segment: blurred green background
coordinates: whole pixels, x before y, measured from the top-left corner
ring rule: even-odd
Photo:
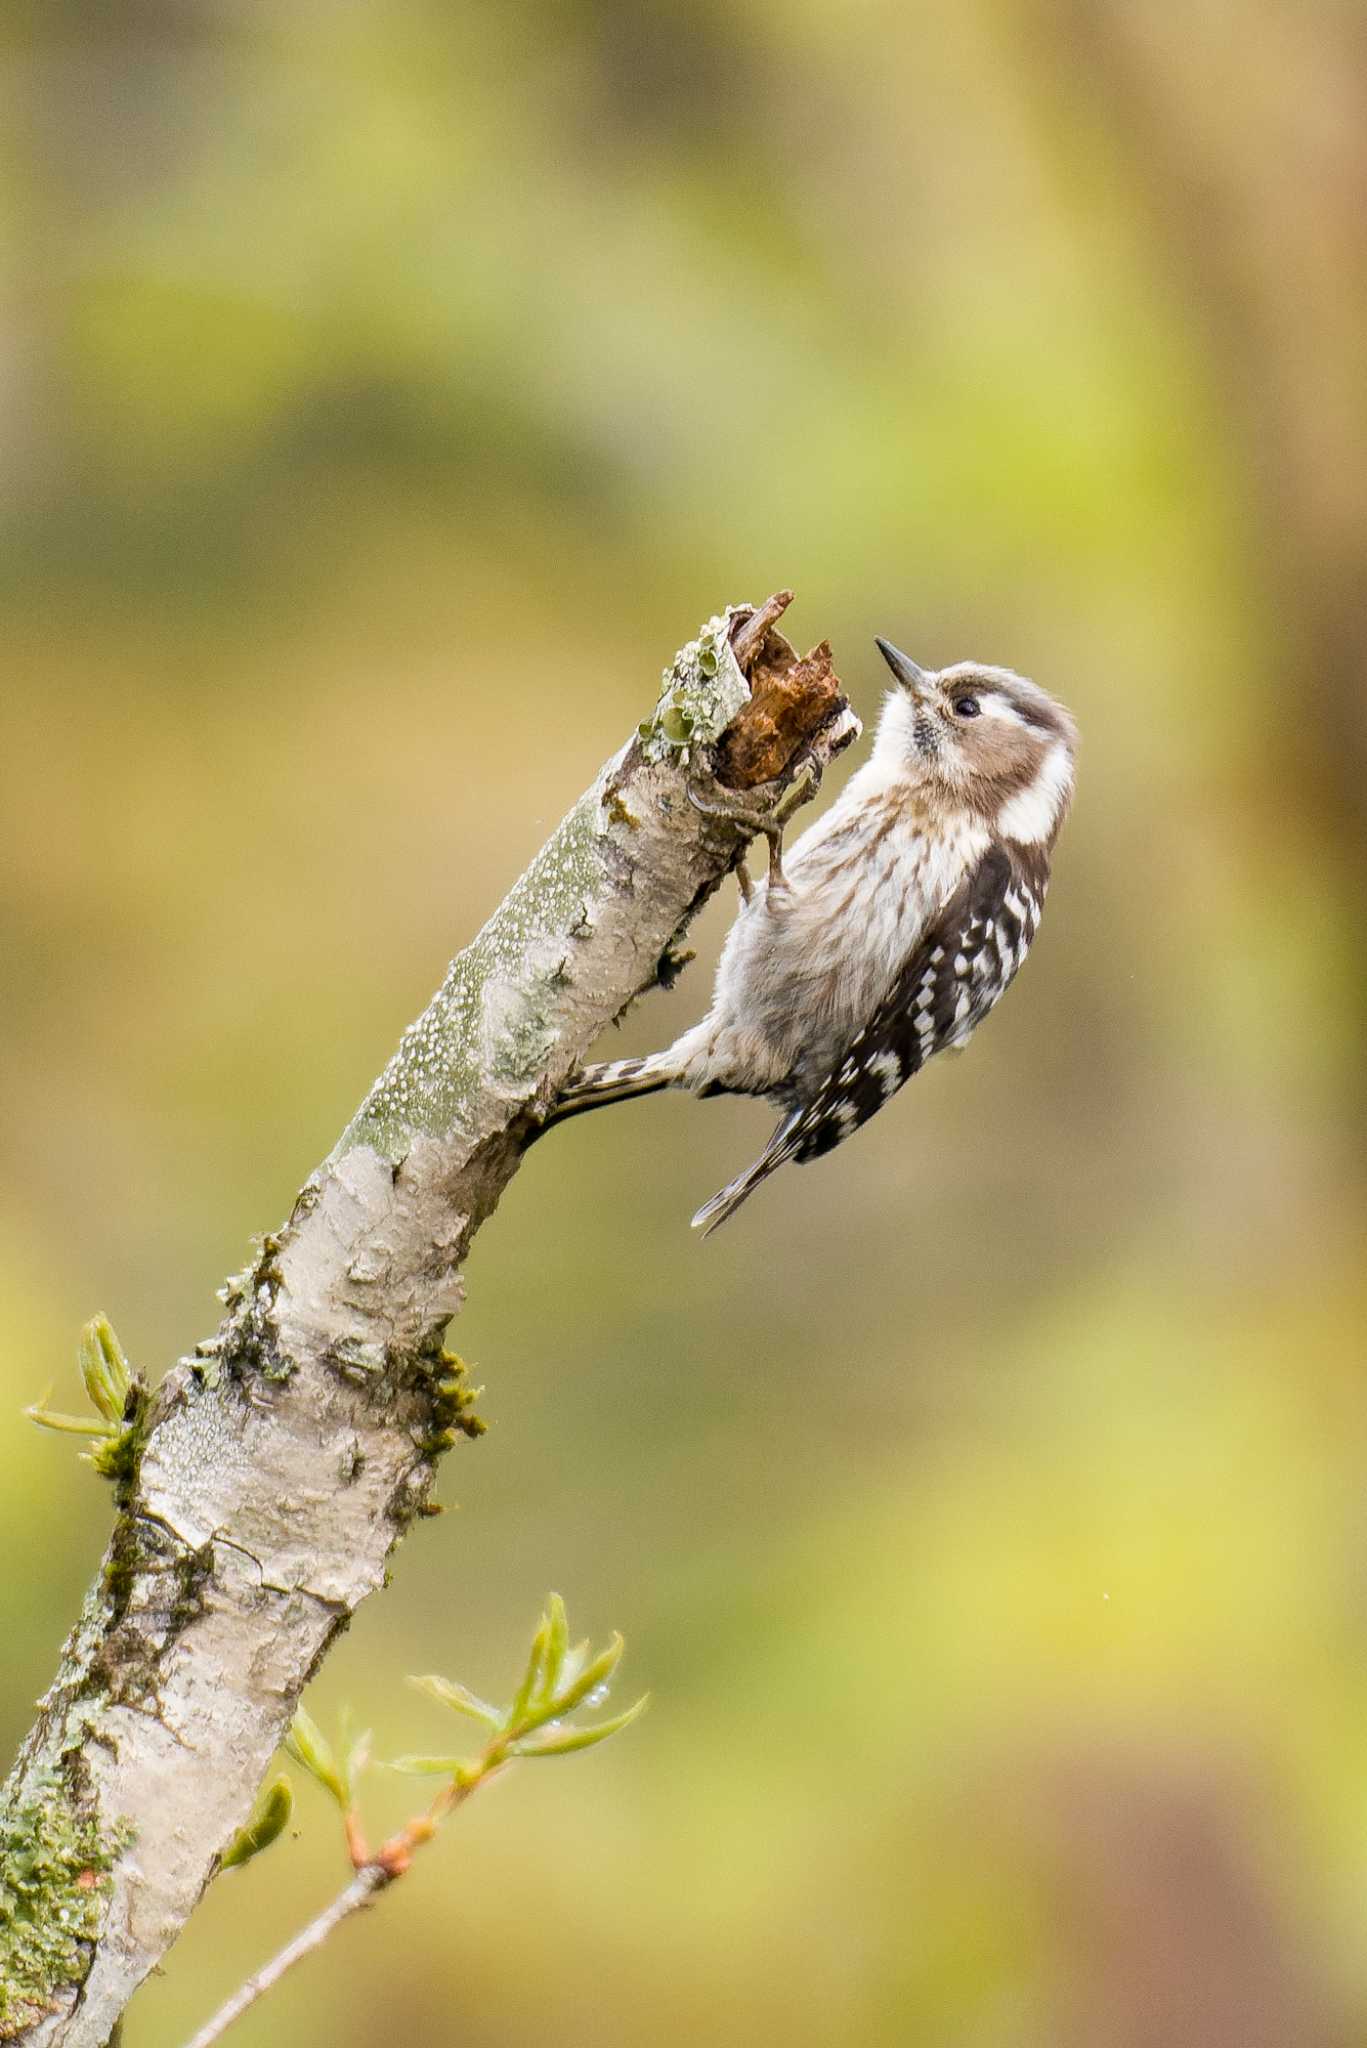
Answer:
[[[866,721],[881,692],[875,630],[934,666],[969,654],[1029,671],[1077,709],[1084,737],[1080,793],[1036,956],[992,1026],[828,1162],[783,1176],[706,1248],[687,1219],[768,1134],[762,1106],[660,1099],[572,1125],[534,1153],[477,1245],[455,1345],[476,1362],[492,1432],[448,1461],[445,1520],[419,1527],[309,1697],[323,1721],[348,1700],[389,1755],[445,1733],[400,1674],[434,1668],[501,1691],[552,1584],[581,1628],[628,1635],[621,1697],[651,1688],[653,1711],[621,1742],[482,1795],[403,1887],[233,2035],[250,2043],[692,2044],[937,2042],[972,2048],[1329,2048],[1367,2032],[1367,1545],[1362,1022],[1367,671],[1367,36],[1358,0],[1214,0],[1195,10],[1084,0],[487,3],[29,0],[0,28],[0,633],[0,1435],[4,1637],[0,1748],[18,1742],[105,1539],[108,1499],[63,1441],[19,1419],[46,1386],[72,1404],[76,1327],[98,1307],[153,1371],[215,1325],[214,1287],[287,1207],[444,968],[652,698],[660,666],[715,607],[794,584],[793,637],[825,636]],[[340,1879],[335,1820],[301,1785],[302,1838],[218,1885],[128,2019],[128,2048],[172,2048]],[[643,1051],[699,1014],[729,904],[712,905],[681,988],[638,1007],[615,1045]],[[376,1776],[376,1825],[408,1811],[410,1786]]]

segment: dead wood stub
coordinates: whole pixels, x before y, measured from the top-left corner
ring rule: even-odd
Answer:
[[[792,593],[782,592],[733,630],[733,646],[750,679],[752,697],[718,741],[715,754],[717,780],[732,789],[748,789],[777,779],[826,726],[846,708],[841,682],[834,670],[831,648],[825,640],[801,658],[771,622],[785,607]]]

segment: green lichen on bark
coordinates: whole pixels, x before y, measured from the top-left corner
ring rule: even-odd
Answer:
[[[104,1837],[93,1815],[81,1805],[66,1777],[53,1767],[33,1772],[20,1799],[0,1812],[0,2041],[12,2040],[57,2007],[85,1979],[91,1947],[101,1933],[110,1883],[108,1873],[126,1837]]]
[[[696,639],[683,648],[663,673],[661,695],[652,717],[641,724],[637,733],[648,759],[661,760],[676,752],[685,755],[692,746],[716,741],[748,699],[748,686],[730,644],[730,628],[736,606],[709,620]]]

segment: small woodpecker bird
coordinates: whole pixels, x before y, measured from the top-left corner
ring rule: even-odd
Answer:
[[[551,1112],[550,1121],[667,1087],[764,1096],[781,1106],[785,1116],[758,1159],[697,1212],[692,1223],[708,1232],[723,1222],[784,1162],[805,1163],[831,1150],[873,1116],[936,1052],[965,1045],[1017,973],[1037,930],[1056,841],[1073,793],[1076,728],[1069,713],[1032,682],[1009,670],[966,663],[927,673],[881,637],[876,642],[895,679],[880,719],[873,752],[834,805],[780,859],[775,845],[768,880],[751,885],[741,869],[742,902],[719,961],[711,1009],[663,1053],[588,1067],[570,1083]]]

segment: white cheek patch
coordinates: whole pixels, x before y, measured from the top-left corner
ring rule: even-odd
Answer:
[[[892,770],[900,769],[914,750],[914,734],[915,712],[911,700],[905,691],[898,689],[886,694],[877,731],[873,755],[874,760]]]
[[[1049,749],[1031,783],[1007,801],[998,813],[995,827],[999,836],[1023,844],[1036,844],[1046,839],[1056,824],[1063,799],[1071,779],[1071,769],[1066,744],[1057,740]]]

